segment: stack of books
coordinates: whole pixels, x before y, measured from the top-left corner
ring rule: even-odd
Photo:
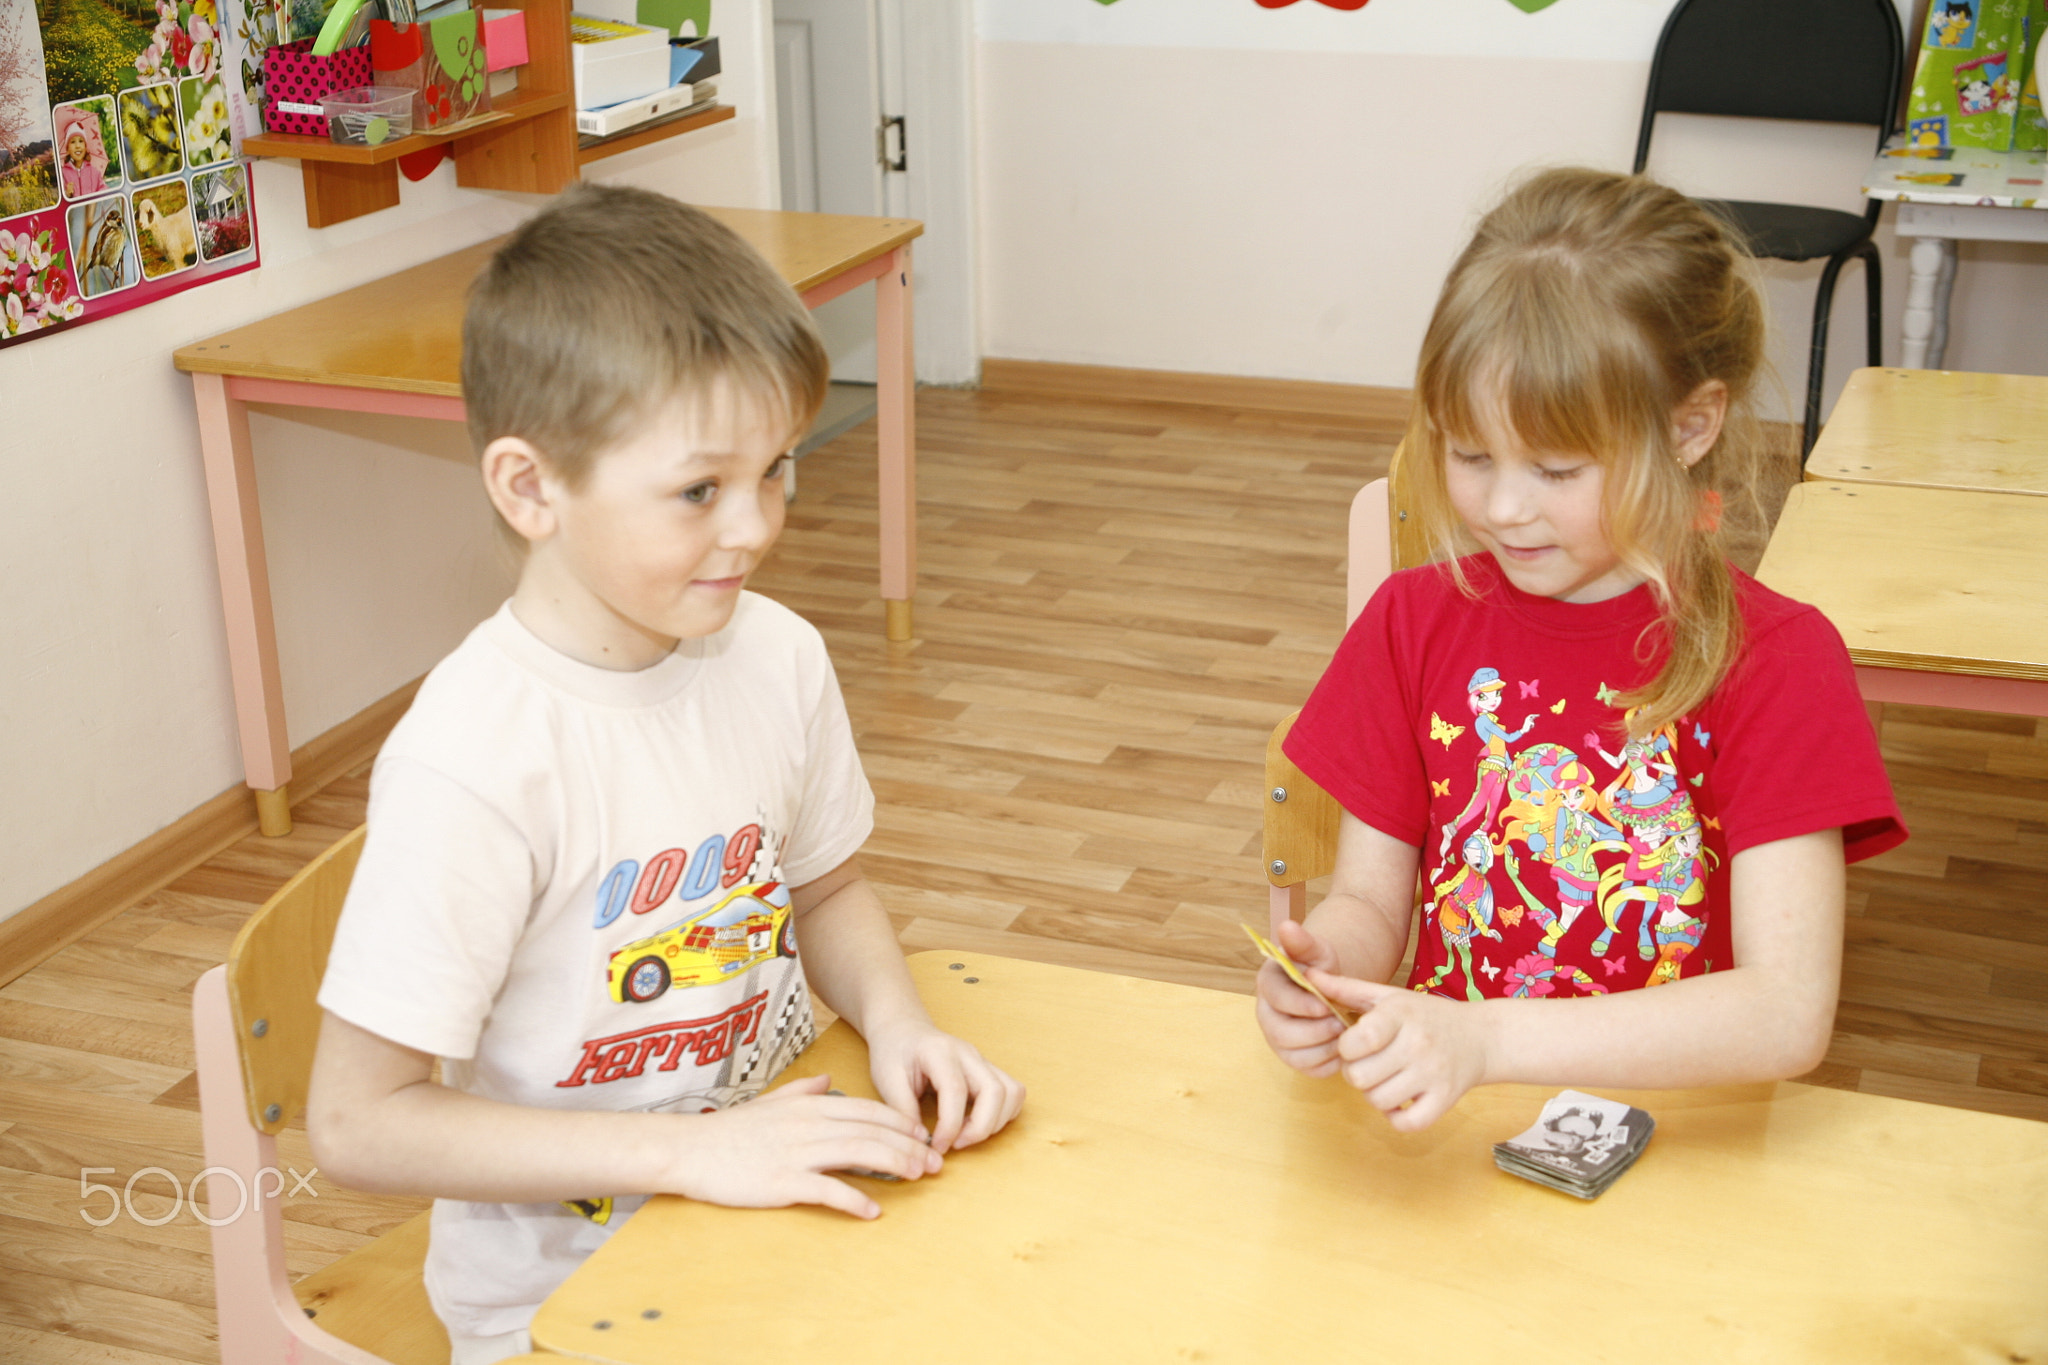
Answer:
[[[715,102],[716,81],[685,82],[685,83],[638,98],[595,109],[578,109],[577,128],[580,135],[591,140],[609,137],[670,116],[682,117],[708,107]]]
[[[581,107],[580,88],[577,126],[582,146],[640,128],[690,116],[715,104],[720,67],[716,37],[696,39],[670,39],[667,43],[670,84],[661,89],[598,107]]]

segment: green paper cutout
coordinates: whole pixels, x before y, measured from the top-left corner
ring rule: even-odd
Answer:
[[[477,12],[472,9],[433,21],[427,25],[436,57],[442,69],[455,81],[471,80],[482,75],[485,55],[481,44],[477,42]]]
[[[1556,0],[1508,0],[1512,4],[1525,13],[1533,14],[1547,8],[1552,4],[1556,3]]]
[[[364,132],[364,140],[367,145],[380,145],[390,134],[390,124],[387,117],[380,115],[374,115],[367,122]]]
[[[711,0],[637,0],[635,14],[636,20],[639,24],[667,29],[672,37],[680,35],[683,22],[694,22],[696,36],[702,37],[710,35]]]

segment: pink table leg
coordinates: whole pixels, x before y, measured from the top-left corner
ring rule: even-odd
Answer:
[[[256,797],[261,833],[276,838],[292,831],[287,791],[291,768],[273,616],[246,404],[253,402],[462,422],[466,414],[461,398],[199,373],[193,375],[202,449],[219,569],[240,740],[247,782]]]
[[[242,400],[230,395],[225,376],[194,373],[193,378],[207,488],[218,563],[232,679],[246,779],[255,794],[262,833],[274,837],[291,832],[287,787],[291,772],[271,600],[246,407]]]
[[[912,638],[915,564],[914,364],[910,246],[906,244],[892,252],[889,268],[877,279],[877,300],[879,530],[882,595],[885,601],[887,639],[904,642]]]
[[[871,280],[876,282],[878,479],[881,596],[885,599],[887,638],[898,642],[912,639],[915,568],[915,515],[914,351],[910,245],[905,246],[816,286],[801,296],[806,306],[813,309]]]

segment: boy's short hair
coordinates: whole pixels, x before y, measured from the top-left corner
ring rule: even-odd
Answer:
[[[806,428],[820,407],[829,380],[829,359],[810,315],[788,284],[738,234],[700,210],[657,193],[630,187],[583,183],[572,186],[510,236],[471,287],[464,322],[461,373],[470,437],[479,454],[494,439],[512,436],[531,442],[571,487],[581,484],[598,452],[629,435],[661,402],[704,398],[724,379],[744,398],[788,414],[793,432]]]

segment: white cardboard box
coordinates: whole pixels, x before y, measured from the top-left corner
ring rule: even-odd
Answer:
[[[571,13],[571,45],[577,108],[590,109],[635,99],[661,91],[669,85],[670,58],[667,31],[580,13]]]
[[[716,95],[716,81],[708,81],[680,84],[644,98],[593,110],[578,110],[577,127],[580,135],[611,136],[641,124],[700,103],[708,103]]]

